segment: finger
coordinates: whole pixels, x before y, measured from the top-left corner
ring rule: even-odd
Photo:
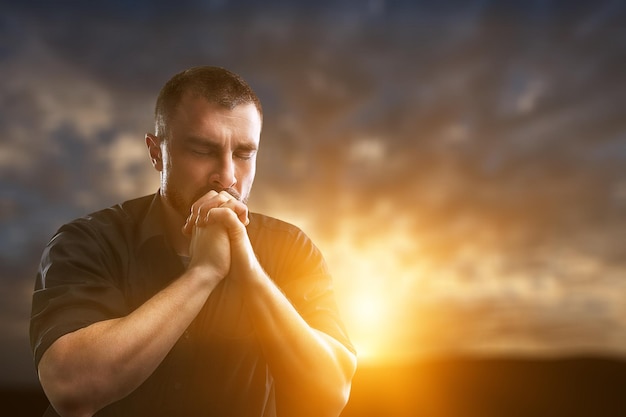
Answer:
[[[245,233],[245,228],[235,212],[232,209],[224,207],[220,207],[211,209],[206,217],[201,222],[200,227],[206,226],[206,225],[218,223],[224,225],[228,231],[231,237],[242,231]]]
[[[187,218],[182,230],[184,234],[191,235],[193,228],[199,221],[203,223],[203,219],[207,214],[210,209],[220,206],[233,197],[227,194],[225,195],[214,190],[211,190],[192,204],[189,217]]]
[[[196,226],[201,227],[208,225],[211,223],[210,219],[211,219],[211,213],[214,208],[210,208],[212,209],[207,210],[205,215],[198,216],[196,220]],[[215,221],[212,222],[213,223],[215,223]]]
[[[234,195],[229,192],[225,190],[221,190],[223,191],[220,191],[219,195],[222,196],[228,200],[229,200],[233,199],[238,201],[238,200]]]
[[[182,228],[183,234],[191,236],[194,227],[196,223],[198,218],[201,214],[202,207],[206,204],[210,204],[212,199],[214,199],[218,194],[216,191],[212,190],[205,194],[193,203],[190,209],[190,213],[185,222]],[[221,202],[213,202],[213,206],[218,206]]]
[[[240,220],[237,215],[232,209],[219,207],[211,210],[210,219],[210,223],[220,223],[226,228],[231,245],[231,251],[235,248],[243,248],[240,244],[250,245],[245,225]]]
[[[222,204],[227,201],[227,198],[213,190],[204,195],[193,203],[191,207],[190,214],[192,216],[198,216],[202,215],[201,211],[204,210],[204,214],[211,208],[218,207]]]
[[[217,208],[225,208],[233,211],[245,226],[247,219],[247,206],[234,198],[225,196],[220,194],[211,199],[211,201],[197,208],[197,213],[190,216],[191,220],[188,222],[192,222],[196,226],[204,226],[214,222],[210,222],[210,215],[213,210]]]
[[[182,233],[185,235],[191,236],[191,235],[193,231],[194,222],[192,222],[192,215],[191,215],[186,219],[185,223],[182,228]]]
[[[189,216],[183,229],[183,233],[190,233],[199,218],[202,223],[202,220],[208,211],[213,208],[219,207],[230,201],[240,201],[232,194],[225,190],[218,192],[212,189],[192,204]],[[246,218],[242,218],[242,222],[246,222]],[[241,210],[237,211],[241,213]]]
[[[211,212],[217,208],[217,207],[210,208],[205,210],[204,206],[199,212],[197,216],[195,216],[195,219],[194,226],[201,227],[208,225],[212,223],[215,223],[215,221],[211,221]]]
[[[236,214],[238,218],[245,227],[249,224],[248,211],[248,207],[243,203],[234,199],[232,199],[219,206],[223,208],[228,208],[232,210]]]

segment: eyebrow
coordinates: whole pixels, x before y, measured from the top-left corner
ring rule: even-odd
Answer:
[[[216,143],[206,139],[198,137],[193,136],[189,136],[184,139],[184,143],[187,145],[192,145],[202,147],[208,149],[218,150],[222,148],[222,146]],[[246,141],[246,142],[238,144],[235,148],[237,150],[251,151],[252,152],[258,150],[258,146],[254,143],[250,141]]]

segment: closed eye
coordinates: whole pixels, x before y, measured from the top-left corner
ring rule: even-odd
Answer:
[[[216,154],[216,152],[212,150],[204,150],[190,149],[190,152],[196,155],[203,156],[212,156]]]
[[[236,153],[235,152],[234,157],[241,160],[249,160],[253,158],[255,154],[255,152],[246,152],[244,153]]]

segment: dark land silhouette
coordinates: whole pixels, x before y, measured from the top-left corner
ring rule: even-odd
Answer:
[[[583,357],[556,359],[516,358],[473,358],[450,357],[422,361],[404,365],[361,365],[354,380],[350,402],[341,417],[570,417],[617,417],[626,416],[626,360],[600,357]],[[0,390],[0,402],[8,417],[20,417],[41,416],[47,405],[47,401],[40,388],[20,389],[6,387]]]

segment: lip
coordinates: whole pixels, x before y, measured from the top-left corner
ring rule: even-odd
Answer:
[[[221,190],[224,191],[225,191],[235,198],[236,200],[241,201],[242,201],[242,197],[240,193],[235,189],[231,187],[227,188]],[[219,193],[220,191],[215,190]]]

